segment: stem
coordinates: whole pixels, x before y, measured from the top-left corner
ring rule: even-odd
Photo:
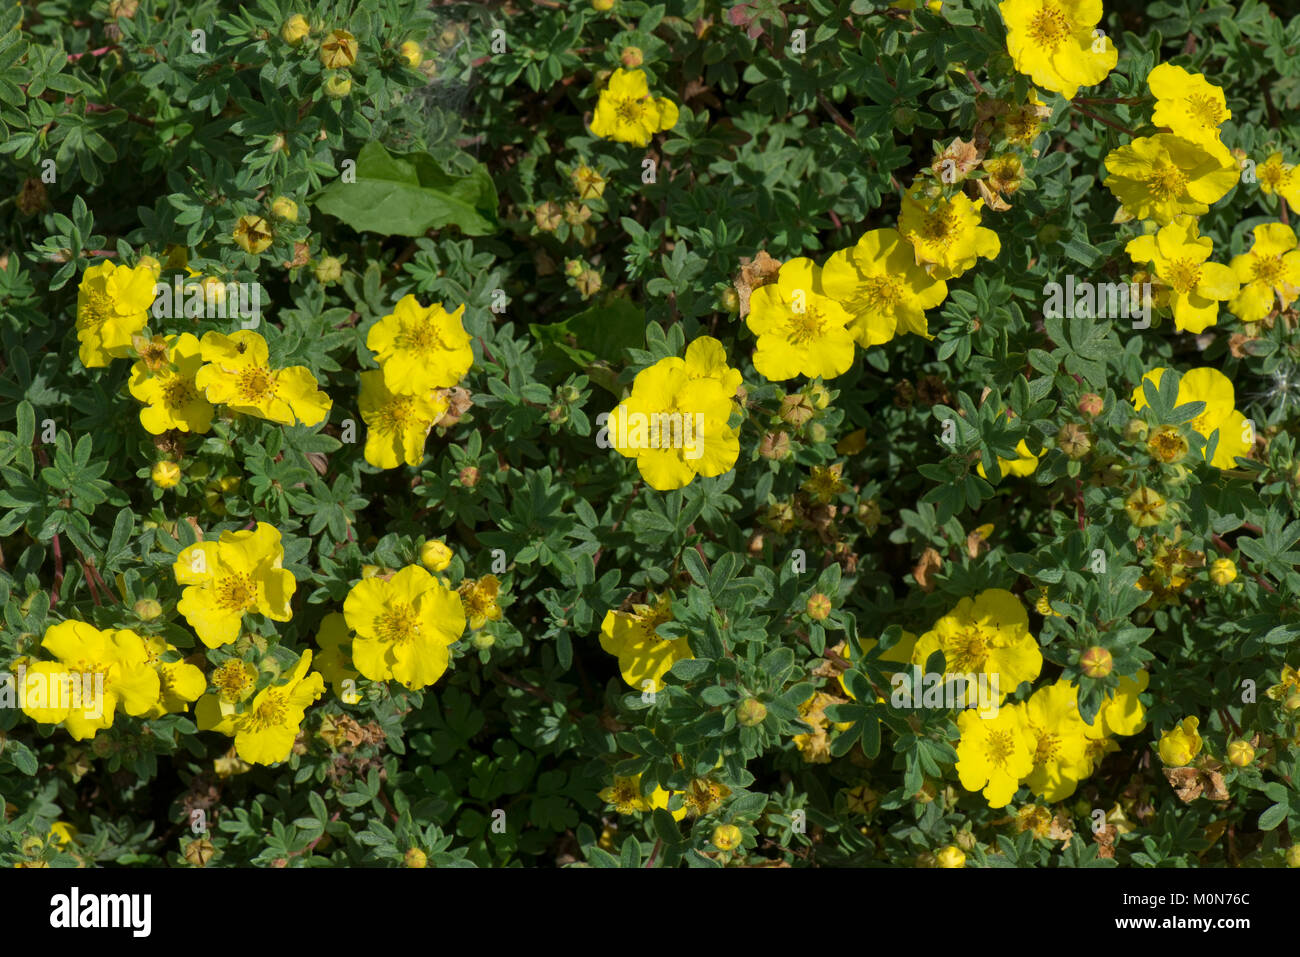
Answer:
[[[1095,113],[1083,107],[1076,101],[1072,100],[1071,105],[1080,113],[1119,131],[1127,134],[1134,139],[1138,138],[1138,134],[1126,126]]]

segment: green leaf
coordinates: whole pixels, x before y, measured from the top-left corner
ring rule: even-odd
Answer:
[[[469,175],[457,176],[445,173],[428,153],[414,153],[398,156],[391,155],[377,142],[369,142],[361,149],[356,162],[356,182],[336,180],[313,198],[315,208],[343,221],[358,231],[417,237],[432,229],[454,224],[470,236],[490,235],[497,231],[497,192],[486,167],[478,163]]]

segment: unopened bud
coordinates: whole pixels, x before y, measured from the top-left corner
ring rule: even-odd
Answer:
[[[762,724],[767,715],[766,706],[756,698],[748,698],[739,705],[736,713],[738,723],[746,727],[752,727]]]
[[[831,614],[832,606],[829,597],[819,592],[814,594],[806,601],[806,614],[815,621],[823,621]]]
[[[1231,764],[1238,767],[1246,767],[1254,761],[1255,755],[1255,748],[1247,741],[1238,739],[1229,743],[1227,749],[1227,757]]]
[[[1104,678],[1112,673],[1114,666],[1113,656],[1110,651],[1100,646],[1092,646],[1083,652],[1080,658],[1080,667],[1084,674],[1091,678],[1098,679]]]
[[[157,600],[150,598],[141,598],[134,603],[133,607],[133,611],[136,616],[143,621],[152,621],[159,617],[162,613],[162,606]]]

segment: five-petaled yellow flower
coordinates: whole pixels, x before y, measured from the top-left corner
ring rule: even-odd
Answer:
[[[915,185],[902,200],[898,224],[899,232],[911,244],[916,264],[923,267],[932,278],[945,280],[958,277],[975,265],[978,258],[996,259],[1002,248],[997,232],[979,225],[983,200],[973,201],[960,192],[949,199],[928,196]]]
[[[1151,70],[1147,78],[1148,87],[1157,99],[1152,119],[1153,126],[1170,128],[1173,134],[1195,142],[1203,142],[1221,148],[1220,125],[1232,116],[1221,88],[1212,84],[1202,75],[1189,72],[1183,68],[1169,63],[1161,63]]]
[[[465,629],[466,615],[460,596],[420,566],[411,564],[387,578],[375,577],[362,579],[353,586],[343,603],[346,624],[357,634],[352,643],[352,664],[364,677],[377,681],[395,679],[410,689],[419,689],[435,683],[447,669],[450,660],[449,647],[458,641]]]
[[[990,806],[994,808],[1006,807],[1020,786],[1020,781],[1033,772],[1036,740],[1029,729],[1023,703],[1000,707],[995,714],[987,715],[973,709],[962,710],[957,720],[960,739],[956,749],[958,758],[956,768],[962,786],[969,791],[982,791]]]
[[[1106,155],[1105,165],[1109,173],[1105,183],[1130,215],[1139,219],[1154,219],[1158,225],[1166,225],[1182,214],[1201,215],[1233,188],[1241,174],[1237,164],[1227,149],[1216,143],[1195,142],[1172,134],[1160,133],[1138,138]]]
[[[608,85],[601,93],[591,125],[591,132],[599,137],[642,147],[647,146],[655,133],[672,129],[676,124],[679,112],[677,105],[667,98],[654,98],[650,94],[645,71],[619,68],[611,75]]]
[[[912,654],[911,663],[924,667],[934,651],[943,651],[946,673],[950,675],[984,675],[996,680],[995,692],[998,703],[1023,682],[1033,680],[1041,671],[1043,659],[1037,640],[1029,631],[1028,613],[1016,595],[1003,589],[988,589],[974,596],[962,598],[954,609],[935,622],[931,629],[918,638]],[[977,690],[972,682],[966,686],[966,706],[977,704]]]
[[[131,395],[147,405],[140,413],[141,422],[147,431],[156,436],[173,429],[185,432],[204,433],[209,430],[214,410],[197,385],[196,376],[202,364],[199,341],[193,334],[185,333],[178,336],[167,336],[162,351],[162,362],[156,370],[150,370],[151,360],[147,355],[133,365],[129,388]]]
[[[1300,252],[1297,248],[1297,237],[1290,227],[1281,223],[1258,224],[1253,231],[1254,241],[1250,250],[1233,258],[1231,268],[1242,287],[1228,307],[1243,321],[1252,322],[1263,319],[1275,308],[1287,309],[1300,295]]]
[[[369,329],[366,343],[380,365],[387,388],[396,394],[423,394],[433,389],[454,387],[469,370],[473,361],[471,338],[462,325],[464,304],[449,314],[439,302],[424,308],[413,295],[407,295],[397,303],[392,313],[383,317]]]
[[[686,636],[673,639],[661,638],[654,630],[661,624],[673,620],[671,599],[665,594],[653,606],[641,604],[634,605],[631,612],[609,610],[602,623],[599,640],[602,648],[617,657],[621,676],[632,688],[644,692],[656,692],[662,689],[664,676],[677,661],[694,657]]]
[[[229,336],[215,332],[206,333],[201,342],[201,356],[205,364],[198,371],[194,381],[211,403],[228,405],[233,411],[258,417],[283,425],[293,425],[297,420],[310,427],[326,419],[332,404],[328,396],[319,390],[317,380],[304,365],[273,370],[269,363],[269,351],[266,341],[257,333],[247,330],[237,330]]]
[[[826,294],[821,286],[821,270],[808,258],[796,258],[785,262],[780,268],[777,281],[754,290],[746,323],[757,336],[757,346],[752,358],[756,369],[769,380],[780,381],[799,376],[834,378],[848,370],[854,358],[854,337],[847,327],[853,318],[837,301]]]
[[[1189,370],[1180,378],[1176,401],[1177,405],[1199,402],[1205,402],[1205,408],[1189,422],[1193,429],[1208,440],[1217,431],[1219,436],[1217,446],[1210,464],[1221,469],[1234,469],[1236,456],[1245,457],[1254,446],[1254,426],[1235,407],[1235,389],[1230,379],[1216,369],[1203,367]],[[1139,411],[1147,406],[1143,388],[1140,382],[1133,392],[1131,400]],[[1147,373],[1143,380],[1149,380],[1158,388],[1165,370],[1161,366]]]
[[[1213,241],[1208,237],[1200,236],[1196,219],[1187,215],[1181,215],[1154,234],[1143,235],[1130,241],[1125,248],[1135,263],[1153,263],[1155,276],[1168,288],[1176,329],[1197,334],[1217,322],[1219,302],[1231,299],[1238,293],[1238,283],[1231,268],[1225,265],[1208,261],[1213,249]]]
[[[303,652],[292,670],[285,679],[258,692],[243,710],[213,694],[204,695],[196,707],[197,724],[200,730],[213,730],[234,738],[235,749],[240,759],[251,764],[269,765],[288,760],[308,706],[324,693],[323,677],[317,672],[308,673],[312,659],[312,651]]]
[[[1096,28],[1103,12],[1101,0],[1003,0],[998,7],[1007,28],[1007,46],[1017,71],[1032,78],[1035,84],[1070,99],[1074,97],[1081,86],[1091,86],[1101,83],[1116,65],[1118,54],[1111,40]]]
[[[133,337],[144,328],[148,320],[148,311],[154,300],[155,274],[147,266],[127,267],[106,261],[85,270],[78,291],[75,327],[79,343],[79,359],[86,368],[105,367],[115,358],[126,356]]]
[[[235,641],[239,636],[245,614],[256,613],[276,621],[288,621],[291,617],[290,601],[296,588],[295,576],[282,567],[284,556],[280,532],[270,524],[259,522],[255,529],[222,532],[219,540],[194,543],[182,550],[173,566],[176,582],[185,587],[177,608],[207,647],[216,648]]]
[[[885,342],[901,333],[912,333],[930,338],[925,311],[941,304],[948,294],[946,282],[929,274],[918,264],[912,247],[895,229],[877,229],[866,232],[854,246],[832,253],[821,272],[822,286],[826,294],[839,302],[852,318],[849,328],[859,345],[867,347]]]
[[[420,394],[402,394],[391,392],[381,370],[361,371],[360,414],[368,428],[364,452],[365,460],[373,466],[384,469],[396,468],[403,462],[409,466],[417,466],[423,461],[426,439],[433,426],[448,410],[448,402],[433,390]]]

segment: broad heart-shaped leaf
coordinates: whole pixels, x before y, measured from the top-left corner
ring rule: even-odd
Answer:
[[[435,228],[456,224],[467,236],[489,235],[497,231],[497,192],[486,167],[478,163],[469,175],[456,176],[445,173],[429,154],[420,152],[402,155],[390,155],[382,145],[371,141],[362,148],[357,158],[354,182],[335,181],[313,197],[315,208],[341,220],[359,231],[418,237]]]

